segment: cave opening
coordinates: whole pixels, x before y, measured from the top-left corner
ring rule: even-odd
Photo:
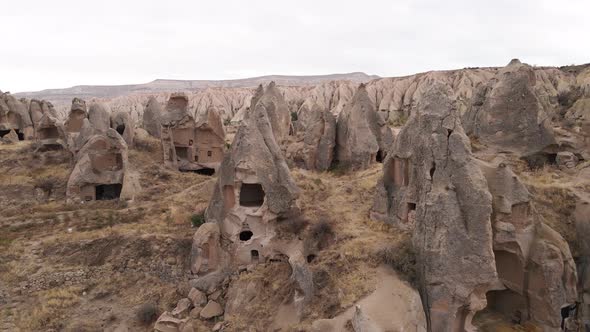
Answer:
[[[251,250],[251,259],[253,263],[258,263],[259,261],[259,254],[258,250]]]
[[[116,130],[120,135],[124,135],[122,134],[124,133],[126,128],[124,124],[123,124],[116,126]]]
[[[240,241],[247,241],[251,239],[253,235],[253,232],[249,230],[244,230],[240,232],[239,237]]]
[[[196,170],[195,173],[207,176],[213,176],[215,173],[215,169],[211,168],[203,168]]]
[[[255,183],[251,184],[247,183],[243,183],[240,190],[240,205],[247,207],[257,207],[262,206],[263,202],[264,202],[265,194],[261,184]]]
[[[105,184],[101,185],[96,185],[95,188],[95,196],[96,200],[109,200],[118,199],[120,196],[122,188],[122,184]]]
[[[380,148],[377,152],[376,157],[376,162],[380,163],[384,163],[383,162],[385,156],[382,150]]]

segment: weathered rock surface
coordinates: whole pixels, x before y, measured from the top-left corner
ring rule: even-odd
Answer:
[[[12,130],[17,134],[17,140],[30,140],[34,138],[34,127],[29,112],[28,104],[16,98],[7,92],[8,93],[0,93],[0,137],[1,137],[7,134]]]
[[[393,135],[390,129],[385,122],[377,112],[374,104],[369,97],[365,84],[361,84],[350,103],[343,110],[338,117],[336,135],[336,160],[341,167],[352,169],[364,169],[374,163],[383,159],[387,149],[393,140]]]
[[[158,332],[179,332],[182,326],[187,320],[183,320],[176,318],[169,312],[164,312],[157,320],[154,326],[154,330]]]
[[[143,113],[143,128],[151,135],[159,139],[161,134],[161,129],[160,118],[163,111],[161,105],[156,98],[152,96],[149,99]]]
[[[88,112],[88,120],[98,132],[103,133],[107,131],[111,126],[110,120],[111,116],[110,110],[106,104],[97,102],[92,102],[89,107]]]
[[[250,112],[253,112],[257,114],[266,114],[274,135],[274,140],[281,145],[288,135],[291,125],[291,117],[289,108],[282,93],[276,86],[274,82],[271,82],[264,90],[261,84],[256,92],[251,101]]]
[[[48,114],[54,118],[58,118],[57,113],[53,106],[50,102],[43,100],[31,99],[29,106],[29,110],[32,122],[34,127],[36,128],[43,115]]]
[[[41,143],[43,149],[61,149],[68,150],[73,144],[63,124],[50,114],[50,112],[45,112],[39,121],[37,122],[35,130],[35,137],[37,141]]]
[[[301,120],[298,121],[297,142],[291,144],[287,149],[287,159],[292,160],[298,166],[306,169],[322,171],[328,170],[332,163],[334,155],[336,131],[336,120],[332,113],[326,109],[322,110],[319,105],[314,103],[308,111],[306,105],[302,105],[302,109],[299,113],[304,114]]]
[[[67,119],[65,123],[66,131],[70,133],[78,133],[82,127],[83,121],[84,119],[88,118],[87,108],[86,103],[83,99],[75,98],[72,101],[71,108]]]
[[[528,154],[542,151],[557,143],[552,130],[550,117],[544,109],[542,104],[535,92],[536,78],[533,68],[516,60],[512,60],[509,65],[499,71],[495,78],[480,88],[463,120],[467,132],[480,140],[484,143],[493,145],[505,150]]]
[[[130,117],[128,113],[124,112],[117,112],[111,115],[110,122],[110,127],[118,132],[124,139],[128,146],[133,146],[133,142],[135,126]]]
[[[124,188],[122,187],[132,185],[124,179],[127,175],[128,169],[127,146],[122,138],[116,131],[110,129],[104,134],[98,134],[90,137],[75,157],[75,165],[68,180],[66,193],[68,201],[84,201],[100,199],[119,199]]]
[[[223,309],[220,304],[215,301],[209,301],[205,307],[200,311],[200,317],[204,319],[210,319],[221,315],[224,313]]]
[[[505,287],[488,293],[488,306],[510,315],[519,310],[523,317],[523,321],[529,319],[547,329],[558,329],[561,323],[561,308],[575,303],[577,297],[576,286],[576,267],[567,243],[558,233],[542,222],[531,201],[530,193],[513,172],[504,164],[493,165],[482,163],[483,168],[493,199],[494,252],[499,279]]]
[[[209,222],[200,226],[193,236],[193,240],[191,252],[191,270],[194,275],[203,275],[217,270],[223,266],[222,259],[226,259],[225,254],[221,249],[220,238],[221,234],[220,233],[219,224]]]
[[[430,91],[425,92],[414,113],[396,138],[384,164],[384,176],[378,187],[372,215],[402,228],[412,231],[419,262],[421,296],[431,331],[453,331],[457,328],[473,331],[472,320],[475,313],[487,307],[513,317],[519,313],[523,322],[529,320],[547,329],[559,328],[560,321],[560,308],[574,302],[576,291],[576,269],[568,246],[561,236],[543,223],[531,204],[529,191],[505,165],[493,166],[475,159],[471,152],[469,140],[463,131],[455,104],[448,98],[450,91],[443,85],[434,84]]]
[[[191,288],[190,293],[189,291],[188,297],[192,303],[194,307],[201,307],[207,304],[207,298],[206,294],[200,291],[195,288]]]

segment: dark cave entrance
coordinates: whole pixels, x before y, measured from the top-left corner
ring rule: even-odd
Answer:
[[[385,155],[381,149],[380,148],[377,152],[376,157],[376,162],[381,163],[383,163],[384,158],[385,160]]]
[[[241,187],[240,194],[240,205],[247,207],[259,207],[263,205],[265,194],[261,184],[256,183],[254,184],[243,183]]]
[[[211,168],[203,168],[196,170],[195,173],[207,176],[213,176],[215,173],[215,169]]]
[[[122,124],[123,125],[119,125],[116,127],[116,131],[122,136],[125,131],[126,127],[126,126]]]
[[[259,261],[259,254],[258,250],[251,250],[251,259],[252,263],[258,263]]]
[[[122,184],[106,184],[102,185],[97,185],[95,188],[95,196],[96,200],[109,200],[118,199],[120,196],[122,188]]]
[[[247,241],[251,239],[253,235],[253,232],[249,230],[244,230],[240,232],[239,237],[240,241]]]

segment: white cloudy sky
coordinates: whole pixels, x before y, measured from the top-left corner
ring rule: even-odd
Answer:
[[[435,69],[504,65],[515,56],[528,63],[539,65],[560,65],[590,62],[590,0],[387,0],[339,1],[303,0],[292,1],[222,0],[153,1],[149,0],[3,0],[0,12],[0,90],[15,92],[65,87],[81,84],[110,84],[143,83],[158,78],[185,79],[230,79],[272,74],[322,74],[361,71],[382,76],[394,76]]]

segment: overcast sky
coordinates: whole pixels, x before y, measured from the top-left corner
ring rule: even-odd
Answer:
[[[229,79],[274,74],[298,75],[340,73],[358,71],[384,76],[395,76],[436,69],[448,69],[475,66],[501,66],[516,57],[529,64],[544,65],[564,65],[590,62],[590,0],[389,0],[339,1],[303,0],[243,1],[215,0],[204,1],[98,0],[6,0],[1,2],[0,19],[0,90],[16,92],[65,87],[83,84],[121,84],[144,83],[157,78],[182,79]]]

